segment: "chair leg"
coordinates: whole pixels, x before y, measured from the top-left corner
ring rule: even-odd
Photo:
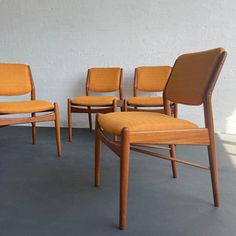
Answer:
[[[88,113],[89,124],[90,132],[92,132],[92,114],[90,113]],[[90,106],[88,106],[88,109],[90,109]]]
[[[173,178],[177,178],[178,173],[177,170],[176,163],[175,161],[171,161],[172,168]],[[173,145],[169,145],[170,151],[170,156],[174,158],[176,158],[176,156],[175,145],[171,144]]]
[[[72,120],[71,105],[71,101],[72,100],[68,99],[68,132],[69,142],[72,142]]]
[[[100,161],[101,157],[99,156],[101,156],[100,151],[101,153],[101,141],[98,134],[99,130],[97,129],[99,129],[97,119],[96,117],[96,121],[95,136],[95,186],[98,187],[100,186]]]
[[[120,218],[119,227],[121,230],[125,229],[126,225],[127,206],[128,190],[128,183],[129,167],[130,149],[129,136],[129,132],[127,128],[124,128],[122,132],[121,143],[121,147],[120,166]]]
[[[59,113],[58,104],[56,103],[54,103],[55,120],[55,127],[56,135],[57,151],[58,157],[61,157],[62,152],[61,145],[60,129],[60,120]]]
[[[174,104],[174,117],[177,118],[178,116],[178,106],[175,102]]]
[[[34,122],[32,122],[32,144],[36,144],[36,123]],[[35,113],[32,113],[32,117],[35,117]]]
[[[211,176],[212,186],[213,194],[214,204],[217,208],[220,204],[220,198],[219,189],[218,172],[218,166],[216,156],[215,146],[214,142],[206,148],[208,148],[208,151],[209,161]]]

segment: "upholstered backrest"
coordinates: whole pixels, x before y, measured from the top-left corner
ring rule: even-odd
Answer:
[[[122,69],[120,68],[92,68],[88,70],[88,77],[87,86],[90,91],[99,92],[112,92],[118,90],[120,86],[121,79],[122,73]]]
[[[23,64],[8,64],[0,63],[0,96],[11,96],[27,94],[27,93],[31,92],[32,88],[30,76],[29,68],[27,65]]]
[[[136,82],[135,88],[141,91],[157,92],[162,91],[164,90],[166,83],[171,72],[171,67],[169,66],[144,66],[136,68],[135,75],[135,84]]]
[[[193,105],[199,105],[203,103],[204,98],[207,94],[208,90],[211,86],[211,83],[214,83],[218,76],[217,72],[221,66],[225,58],[226,54],[225,50],[221,48],[218,48],[210,50],[196,53],[185,54],[177,58],[164,92],[164,96],[169,100],[173,102],[186,104]]]

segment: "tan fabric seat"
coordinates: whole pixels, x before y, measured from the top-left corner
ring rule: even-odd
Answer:
[[[98,121],[101,127],[106,131],[114,135],[120,135],[123,128],[127,127],[131,131],[156,131],[167,130],[190,129],[194,129],[199,127],[191,122],[181,119],[174,118],[163,114],[151,112],[114,112],[116,113],[100,114]]]
[[[148,97],[141,96],[137,97],[132,97],[128,99],[127,104],[129,105],[146,106],[163,106],[163,98],[161,97]],[[173,104],[172,102],[171,104]]]
[[[113,100],[118,100],[118,97],[112,96],[79,96],[81,97],[77,97],[71,100],[71,103],[74,105],[91,106],[100,106],[111,105],[113,104]]]
[[[129,98],[127,102],[129,106],[130,105],[135,105],[139,106],[137,105],[144,106],[162,106],[163,104],[163,98],[161,97],[144,97],[138,96],[140,97],[133,97]]]
[[[54,109],[54,105],[51,103],[46,101],[38,100],[32,100],[28,101],[23,101],[5,102],[0,102],[0,114],[15,114],[28,113],[32,113],[50,110]]]

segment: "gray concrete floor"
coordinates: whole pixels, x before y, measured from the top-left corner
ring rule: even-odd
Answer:
[[[130,169],[127,229],[123,231],[118,230],[119,180],[119,160],[107,148],[103,147],[102,170],[102,186],[96,189],[93,185],[93,168],[94,148],[93,135],[86,129],[75,129],[72,143],[67,142],[67,130],[62,128],[63,160],[57,159],[53,128],[37,128],[37,145],[31,145],[31,132],[30,127],[7,127],[1,129],[0,148],[0,236],[6,236],[10,235],[45,236],[62,235],[66,236],[81,235],[99,235],[103,236],[124,235],[182,235],[198,235],[231,236],[236,235],[236,137],[228,135],[217,136],[217,148],[219,164],[220,184],[222,202],[221,207],[215,208],[213,204],[210,177],[209,172],[179,164],[179,177],[175,179],[171,178],[171,168],[169,162],[135,153],[132,153]],[[206,149],[199,147],[189,147],[183,146],[177,148],[177,156],[204,164],[208,164]]]

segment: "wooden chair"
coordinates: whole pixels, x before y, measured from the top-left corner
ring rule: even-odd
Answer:
[[[146,112],[118,112],[106,114],[98,114],[96,121],[95,156],[95,186],[100,186],[100,155],[101,141],[107,145],[120,159],[120,229],[124,229],[126,225],[127,198],[128,190],[129,158],[131,150],[171,161],[172,167],[173,177],[177,177],[176,162],[205,169],[210,170],[213,190],[214,205],[219,207],[220,201],[219,194],[217,162],[215,148],[213,118],[211,99],[212,92],[226,57],[225,49],[219,48],[202,52],[186,54],[179,57],[176,61],[164,91],[164,102],[165,114]],[[195,124],[189,121],[171,117],[170,105],[170,101],[181,104],[198,106],[203,104],[204,109],[205,127],[202,128]],[[187,145],[199,145],[206,146],[208,150],[209,163],[209,167],[186,161],[176,158],[175,150],[175,146],[180,144]],[[164,155],[150,150],[145,150],[145,148],[158,148],[157,144],[169,144],[169,149],[170,155]],[[104,133],[120,136],[120,142],[115,142],[107,137]]]
[[[143,66],[135,68],[135,72],[133,90],[133,96],[127,100],[127,111],[149,111],[143,108],[147,107],[158,108],[155,110],[150,110],[151,112],[155,111],[163,113],[164,109],[163,96],[157,96],[153,97],[149,96],[138,96],[139,91],[143,92],[163,92],[164,89],[172,69],[170,66]],[[174,117],[177,117],[177,104],[171,102],[171,107]]]
[[[36,122],[54,121],[55,123],[56,136],[57,150],[58,156],[61,156],[60,126],[59,112],[57,103],[53,104],[49,102],[41,100],[36,100],[35,89],[30,68],[30,66],[23,64],[2,64],[1,62],[0,67],[0,96],[16,96],[31,93],[31,100],[23,101],[14,101],[0,102],[0,116],[6,115],[10,115],[30,113],[32,117],[20,117],[16,118],[7,116],[8,117],[0,117],[0,127],[2,127],[17,124],[28,123],[32,123],[32,143],[35,144],[36,142]],[[43,113],[47,111],[47,114],[39,115],[35,115],[38,113]]]
[[[91,114],[99,112],[102,113],[106,113],[116,111],[117,107],[117,101],[122,100],[123,96],[122,91],[122,68],[90,68],[87,73],[86,90],[86,96],[82,96],[71,99],[68,99],[68,129],[69,141],[72,142],[72,113],[88,113],[90,132],[92,131],[92,121]],[[91,96],[91,92],[102,93],[115,92],[119,92],[119,96]]]

